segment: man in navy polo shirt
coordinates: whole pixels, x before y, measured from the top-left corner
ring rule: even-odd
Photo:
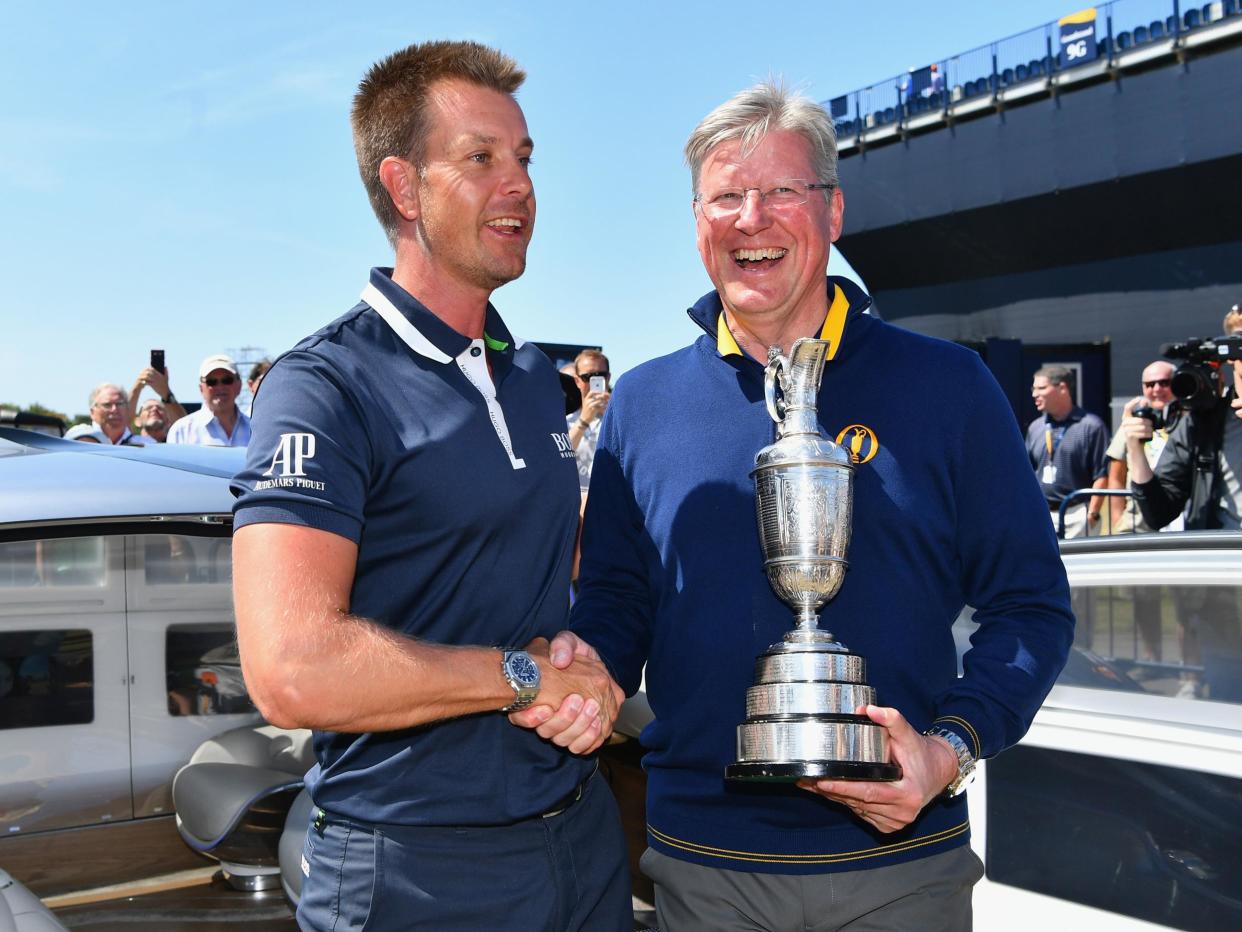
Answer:
[[[587,754],[608,735],[621,695],[601,664],[588,658],[562,671],[549,665],[547,639],[564,625],[578,511],[576,459],[567,437],[558,375],[538,349],[515,338],[488,300],[493,290],[522,274],[536,209],[528,166],[533,145],[514,95],[525,76],[509,57],[471,42],[431,42],[402,50],[370,69],[355,98],[352,119],[360,170],[372,203],[396,251],[395,267],[373,269],[360,304],[280,357],[267,374],[255,411],[247,468],[236,478],[234,576],[239,641],[249,693],[269,721],[282,727],[312,727],[317,760],[306,780],[315,805],[302,859],[305,878],[297,917],[303,928],[620,930],[632,925],[624,847],[615,803]],[[582,724],[572,737],[545,740],[502,715],[535,703],[570,707]]]

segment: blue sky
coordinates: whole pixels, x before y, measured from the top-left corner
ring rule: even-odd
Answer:
[[[519,97],[536,143],[534,172],[539,212],[526,275],[493,295],[514,332],[528,339],[603,344],[616,373],[683,345],[696,336],[683,311],[709,287],[694,246],[689,184],[680,149],[694,124],[717,103],[772,73],[823,100],[1078,10],[1071,2],[976,2],[936,5],[908,2],[671,3],[447,2],[382,5],[308,3],[7,2],[0,11],[0,400],[84,413],[89,389],[102,380],[130,385],[153,347],[165,348],[174,392],[195,400],[197,363],[208,354],[254,346],[275,355],[354,304],[372,265],[390,264],[391,256],[358,180],[348,125],[348,107],[358,80],[373,61],[409,43],[432,38],[468,38],[495,45],[515,57],[530,75]]]

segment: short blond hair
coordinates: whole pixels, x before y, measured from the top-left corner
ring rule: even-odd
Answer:
[[[507,55],[476,42],[440,40],[411,45],[374,64],[360,84],[351,108],[351,122],[358,167],[373,209],[394,249],[401,218],[379,176],[380,163],[389,156],[407,158],[421,169],[429,130],[427,111],[430,90],[437,81],[456,79],[513,96],[525,79],[525,72]]]

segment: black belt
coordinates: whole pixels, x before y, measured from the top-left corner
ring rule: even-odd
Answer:
[[[550,818],[561,814],[581,799],[589,782],[596,774],[599,768],[598,758],[590,773],[572,790],[563,797],[555,802],[548,810],[541,814],[541,818]]]

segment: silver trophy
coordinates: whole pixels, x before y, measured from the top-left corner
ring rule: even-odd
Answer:
[[[758,452],[754,472],[758,526],[768,579],[775,593],[796,612],[796,627],[756,659],[754,685],[747,690],[745,720],[737,729],[737,760],[725,769],[728,779],[793,781],[804,777],[883,781],[900,779],[901,767],[889,763],[886,731],[855,711],[859,705],[876,703],[876,691],[866,684],[866,662],[818,627],[818,610],[837,593],[843,581],[852,526],[853,466],[849,452],[819,433],[816,400],[829,342],[802,338],[795,342],[788,358],[773,346],[765,376],[766,407],[777,426],[777,441]]]

